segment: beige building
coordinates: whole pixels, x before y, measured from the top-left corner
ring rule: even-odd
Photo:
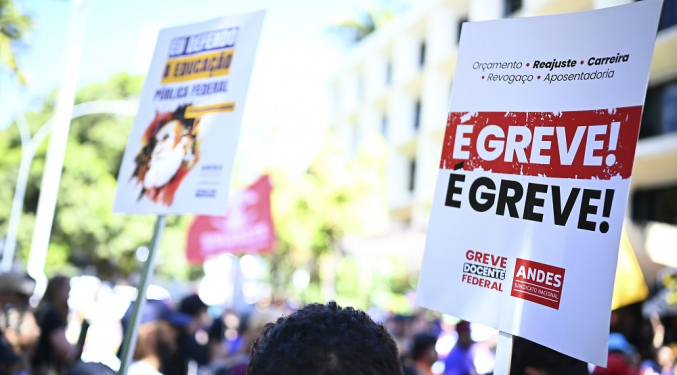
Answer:
[[[335,75],[331,82],[333,111],[331,119],[332,125],[350,144],[357,145],[368,133],[381,133],[391,147],[391,155],[388,165],[388,201],[391,217],[390,231],[380,239],[369,239],[360,246],[353,240],[354,248],[387,247],[392,250],[400,245],[402,254],[416,254],[414,258],[420,257],[435,184],[445,127],[449,95],[454,76],[459,35],[462,23],[508,17],[534,16],[581,11],[623,4],[631,0],[435,0],[412,8],[362,41],[351,53],[346,63]],[[665,0],[664,7],[656,43],[630,194],[626,222],[631,241],[647,278],[651,278],[659,263],[677,265],[677,146],[677,0]]]

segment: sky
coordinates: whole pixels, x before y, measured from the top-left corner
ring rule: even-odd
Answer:
[[[293,169],[304,169],[318,149],[328,121],[329,105],[327,97],[328,78],[339,68],[348,51],[327,29],[332,16],[354,12],[362,6],[355,1],[335,0],[249,0],[245,1],[211,0],[84,0],[86,25],[82,55],[77,80],[77,87],[104,80],[121,71],[145,75],[149,66],[158,31],[163,28],[203,21],[223,16],[263,9],[267,10],[245,110],[240,155],[256,167],[251,169],[252,176],[267,166],[281,163]],[[41,100],[61,84],[65,63],[65,49],[74,1],[56,0],[18,0],[21,9],[33,18],[34,28],[25,46],[20,47],[18,54],[20,66],[27,76],[28,84],[25,88],[12,84],[5,78],[0,79],[0,102],[6,110],[0,113],[0,130],[9,126],[14,116],[29,109],[39,109]],[[273,151],[264,158],[254,158],[246,150],[269,146]]]

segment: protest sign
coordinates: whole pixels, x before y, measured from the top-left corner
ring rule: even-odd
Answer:
[[[138,114],[135,118],[120,169],[113,211],[121,213],[158,215],[153,232],[148,258],[144,263],[138,288],[139,297],[134,301],[130,322],[123,339],[119,374],[126,374],[136,345],[137,333],[145,300],[145,293],[154,271],[154,265],[167,214],[197,213],[219,215],[226,211],[232,170],[251,71],[265,11],[227,17],[201,23],[162,30],[159,34],[151,64],[141,95]]]
[[[261,177],[248,188],[236,193],[231,197],[226,216],[197,216],[188,231],[187,246],[187,259],[189,263],[200,264],[210,257],[225,253],[261,253],[271,251],[276,239],[270,204],[271,187],[269,177],[266,175]]]
[[[623,219],[660,10],[661,0],[649,0],[617,7],[572,14],[471,23],[463,25],[438,178],[433,201],[417,295],[417,304],[528,339],[596,365],[606,365],[611,301]]]
[[[114,207],[114,212],[146,214],[175,214],[188,213],[221,215],[226,211],[233,162],[238,143],[240,128],[249,81],[264,14],[260,11],[196,24],[162,30],[159,35],[150,68],[141,95],[139,108],[124,155],[118,179],[118,187]]]

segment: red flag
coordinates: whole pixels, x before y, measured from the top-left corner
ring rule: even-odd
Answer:
[[[275,240],[275,233],[270,206],[270,194],[272,189],[268,176],[264,175],[248,188],[237,193],[230,200],[226,216],[197,216],[189,229],[187,243],[187,262],[200,264],[209,257],[225,253],[264,253],[272,251]]]

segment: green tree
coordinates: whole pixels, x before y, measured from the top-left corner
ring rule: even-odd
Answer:
[[[0,0],[0,64],[9,70],[18,77],[20,83],[25,83],[25,78],[18,66],[15,51],[15,47],[22,42],[32,25],[30,17],[20,12],[14,0]]]
[[[137,269],[135,250],[150,241],[154,218],[150,216],[113,214],[111,210],[115,192],[117,175],[133,118],[107,114],[96,114],[84,116],[74,120],[71,126],[49,249],[46,268],[48,274],[76,268],[95,267],[100,277],[111,278],[125,275]],[[161,245],[158,260],[158,273],[180,279],[186,277],[189,271],[185,264],[182,242],[189,217],[169,217]],[[27,260],[39,195],[47,141],[38,151],[32,166],[18,239],[18,256],[20,260]],[[76,104],[97,100],[137,100],[143,82],[143,78],[122,73],[114,76],[105,82],[89,85],[78,91],[75,100]],[[21,153],[18,131],[11,126],[0,139],[0,184],[8,188],[0,190],[0,199],[4,202],[11,202]],[[53,116],[56,94],[44,101],[42,109],[37,112],[28,113],[26,117],[33,132]],[[10,206],[3,205],[0,209],[0,233],[6,233]]]
[[[389,22],[404,9],[408,6],[408,1],[402,0],[377,0],[367,5],[350,15],[335,15],[330,21],[329,30],[340,37],[347,45],[351,46],[361,41],[369,35]]]
[[[354,258],[342,251],[341,240],[348,234],[361,235],[380,230],[373,225],[388,219],[385,198],[385,163],[387,155],[385,143],[380,136],[369,137],[361,146],[353,157],[349,157],[341,139],[330,131],[322,149],[304,175],[293,175],[277,172],[273,172],[273,211],[278,238],[277,249],[271,258],[274,287],[278,294],[289,295],[299,295],[305,302],[332,299],[340,296],[344,303],[365,307],[369,304],[369,289],[361,282],[359,269]],[[304,290],[296,290],[292,282],[292,274],[300,268],[310,272],[310,285]]]

